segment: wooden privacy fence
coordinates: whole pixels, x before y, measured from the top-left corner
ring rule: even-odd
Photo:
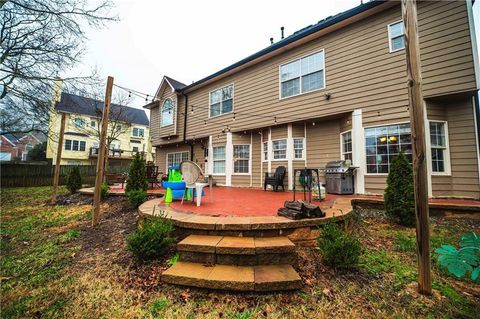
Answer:
[[[49,186],[53,184],[53,178],[55,167],[54,165],[34,165],[12,164],[0,164],[0,173],[1,187],[19,187],[42,186]],[[80,175],[81,175],[83,184],[94,184],[96,173],[96,165],[79,165]],[[59,185],[65,185],[66,181],[66,177],[70,170],[71,170],[78,165],[60,165],[60,176]],[[128,166],[110,166],[107,173],[121,173],[128,172]]]

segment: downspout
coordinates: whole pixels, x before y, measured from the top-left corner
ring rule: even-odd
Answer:
[[[183,140],[184,143],[190,145],[190,160],[193,161],[194,157],[194,147],[193,143],[187,143],[187,125],[188,105],[188,95],[187,95],[184,93],[182,93],[185,99],[184,118]]]

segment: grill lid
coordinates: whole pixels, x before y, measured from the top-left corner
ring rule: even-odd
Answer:
[[[348,166],[345,160],[338,160],[336,161],[332,161],[327,163],[325,170],[326,173],[344,173],[355,170],[356,167]]]

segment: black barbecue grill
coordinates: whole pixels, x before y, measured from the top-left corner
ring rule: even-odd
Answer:
[[[354,180],[353,173],[356,168],[348,165],[345,160],[338,160],[327,163],[325,170],[326,186],[326,192],[333,194],[354,194]]]

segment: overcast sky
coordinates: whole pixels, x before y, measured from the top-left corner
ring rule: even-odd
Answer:
[[[268,0],[245,0],[239,1],[201,0],[168,1],[151,0],[113,0],[116,4],[115,11],[120,18],[119,22],[110,24],[103,30],[88,30],[87,52],[81,65],[70,73],[75,74],[96,67],[102,77],[113,76],[116,84],[154,95],[163,75],[167,75],[186,84],[199,80],[269,45],[270,36],[277,42],[280,38],[280,27],[284,26],[286,36],[302,28],[315,23],[324,18],[352,8],[360,4],[360,0],[337,0],[333,1],[317,0],[276,1]],[[130,106],[140,107],[146,102],[136,98]],[[480,16],[478,0],[474,8],[476,22]],[[480,34],[480,23],[476,23],[477,39]]]

